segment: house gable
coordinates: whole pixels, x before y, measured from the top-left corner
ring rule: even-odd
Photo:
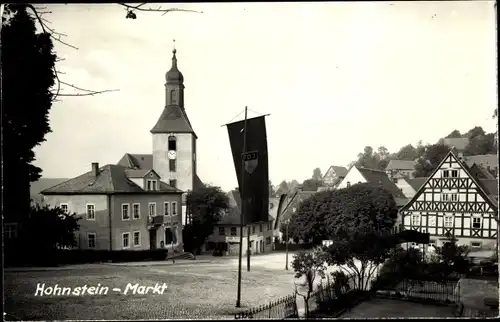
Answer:
[[[472,175],[466,165],[450,151],[420,188],[412,199],[401,209],[404,228],[429,233],[433,235],[443,236],[447,233],[457,236],[469,238],[496,238],[497,220],[497,206],[488,196],[480,182]],[[474,218],[481,218],[481,224],[475,227],[473,226]]]

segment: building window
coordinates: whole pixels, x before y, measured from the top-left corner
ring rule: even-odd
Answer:
[[[263,232],[263,226],[261,223],[259,226],[259,232]]]
[[[254,224],[252,227],[252,234],[255,234],[255,229],[256,231]]]
[[[133,219],[139,219],[140,217],[140,204],[138,203],[134,203],[133,206]]]
[[[165,231],[165,243],[168,244],[175,244],[177,243],[177,239],[176,232],[174,228],[166,228]]]
[[[476,249],[477,249],[481,248],[482,244],[481,246],[481,242],[471,242],[471,248]]]
[[[122,246],[125,250],[125,248],[129,248],[130,246],[129,241],[129,237],[130,233],[126,232],[128,233],[122,233]]]
[[[224,236],[225,234],[225,228],[223,227],[219,227],[219,234],[220,236]]]
[[[412,215],[411,218],[411,224],[414,226],[420,226],[420,215]]]
[[[176,172],[176,159],[170,159],[169,162],[169,171],[172,172]]]
[[[169,185],[174,188],[177,188],[177,181],[176,179],[172,179],[170,180],[169,181]]]
[[[193,161],[196,161],[196,153],[193,153]]]
[[[140,246],[140,231],[137,231],[133,233],[133,245],[136,246]]]
[[[458,202],[459,200],[459,195],[456,193],[452,193],[454,194],[450,194],[451,200],[453,202]]]
[[[172,202],[172,215],[177,215],[177,202]]]
[[[449,196],[448,194],[444,193],[442,193],[441,196],[441,201],[447,202],[450,201]]]
[[[231,236],[236,236],[237,234],[237,232],[236,227],[231,227]]]
[[[177,104],[177,94],[176,90],[171,90],[170,93],[171,104]]]
[[[351,186],[351,183],[348,181],[346,185],[348,188]]]
[[[454,178],[458,178],[458,170],[451,170],[451,177]]]
[[[434,239],[430,239],[429,242],[429,246],[436,246],[436,240]]]
[[[122,220],[128,220],[130,219],[129,206],[128,204],[122,204]]]
[[[169,136],[168,141],[168,150],[171,151],[176,151],[176,137],[174,136]]]
[[[87,212],[86,210],[87,216],[87,220],[95,220],[95,205],[93,204],[87,204],[86,209],[87,207]]]
[[[89,233],[87,234],[88,244],[88,248],[95,248],[96,246],[96,234],[94,233]]]
[[[271,243],[271,237],[269,236],[270,237],[266,237],[266,245],[270,245]]]
[[[156,191],[157,189],[157,180],[147,180],[147,190],[150,191]]]
[[[17,223],[7,223],[4,225],[5,239],[13,239],[17,238]]]
[[[149,203],[149,216],[156,216],[156,203]]]
[[[61,203],[59,207],[63,212],[68,213],[68,203]]]
[[[449,170],[444,170],[442,174],[444,175],[441,177],[445,178],[449,178]]]
[[[453,227],[453,216],[444,216],[444,227],[448,227],[449,228]]]
[[[169,214],[169,202],[164,202],[164,216],[168,216]]]
[[[476,229],[480,229],[481,227],[481,218],[479,217],[473,217],[472,220],[472,228]]]

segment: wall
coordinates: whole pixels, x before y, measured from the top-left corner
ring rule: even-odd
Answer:
[[[272,251],[273,247],[274,238],[273,236],[274,232],[272,229],[268,230],[267,223],[262,223],[262,233],[259,228],[260,224],[254,224],[255,228],[255,233],[252,233],[252,225],[243,228],[243,249],[247,250],[248,230],[250,227],[250,241],[252,241],[252,254],[261,253],[260,249],[257,249],[257,243],[260,243],[261,240],[264,245],[264,252],[268,252]],[[219,235],[219,229],[217,226],[214,230],[214,233],[208,237],[207,242],[225,242],[238,245],[236,246],[230,246],[230,253],[234,255],[235,251],[237,255],[239,251],[240,230],[239,226],[231,226],[227,225],[223,226],[225,230],[225,235],[223,236]],[[231,227],[236,227],[236,236],[230,236]],[[271,237],[271,243],[266,245],[266,237]]]
[[[340,184],[339,183],[338,189],[342,189],[347,187],[347,183],[348,181],[352,185],[359,183],[360,182],[365,184],[366,180],[356,168],[357,167],[352,167]]]
[[[105,249],[109,250],[110,246],[109,237],[109,222],[108,203],[106,195],[44,195],[44,203],[52,207],[60,206],[61,203],[68,203],[68,211],[71,213],[75,213],[82,218],[79,222],[80,228],[76,235],[78,246],[76,247],[83,249],[88,249],[88,240],[87,233],[96,233],[96,249]],[[86,204],[95,204],[95,220],[86,220]]]
[[[177,179],[177,188],[186,192],[193,189],[195,170],[193,157],[195,158],[193,147],[196,146],[192,143],[195,139],[192,134],[187,133],[168,134],[153,134],[153,168],[160,176],[162,180],[168,184],[171,179]],[[177,140],[176,146],[177,148],[177,159],[176,172],[170,172],[169,165],[169,160],[167,156],[168,148],[168,137],[173,134]],[[183,218],[182,222],[185,223],[185,208],[183,205]]]
[[[397,179],[396,186],[402,191],[405,196],[409,199],[413,198],[416,193],[415,189],[404,179]]]
[[[165,226],[169,227],[172,220],[174,227],[177,225],[177,242],[174,246],[182,245],[182,226],[180,214],[181,204],[181,194],[163,194],[151,193],[153,194],[123,195],[112,195],[112,206],[113,220],[112,224],[113,238],[113,249],[118,250],[123,249],[122,244],[122,233],[130,232],[130,249],[150,249],[149,232],[148,228],[149,202],[155,202],[157,215],[162,215],[164,212],[164,202],[169,202],[170,209],[169,216],[164,216],[164,220]],[[123,203],[129,204],[131,220],[122,220],[121,207]],[[156,246],[160,248],[160,241],[165,240],[165,228],[160,226],[157,230]],[[133,203],[140,203],[140,219],[133,219],[132,208]],[[133,247],[132,240],[134,231],[140,231],[141,239],[141,245]],[[171,202],[177,202],[177,216],[171,216]]]

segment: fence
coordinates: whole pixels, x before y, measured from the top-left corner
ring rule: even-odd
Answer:
[[[456,281],[437,282],[427,281],[403,280],[392,290],[382,290],[377,292],[377,294],[392,297],[411,299],[416,299],[426,301],[433,301],[445,303],[460,303],[460,284]]]
[[[235,314],[235,319],[280,319],[293,318],[298,316],[298,313],[295,295],[290,295],[264,305],[257,307]]]

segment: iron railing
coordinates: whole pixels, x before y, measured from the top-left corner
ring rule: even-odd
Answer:
[[[280,319],[293,318],[298,316],[298,313],[295,295],[290,295],[267,304],[252,308],[243,312],[235,313],[235,319]]]
[[[391,290],[383,290],[377,291],[377,294],[392,297],[405,298],[412,299],[429,300],[446,303],[460,303],[460,284],[456,281],[436,282],[428,281],[404,280]]]

